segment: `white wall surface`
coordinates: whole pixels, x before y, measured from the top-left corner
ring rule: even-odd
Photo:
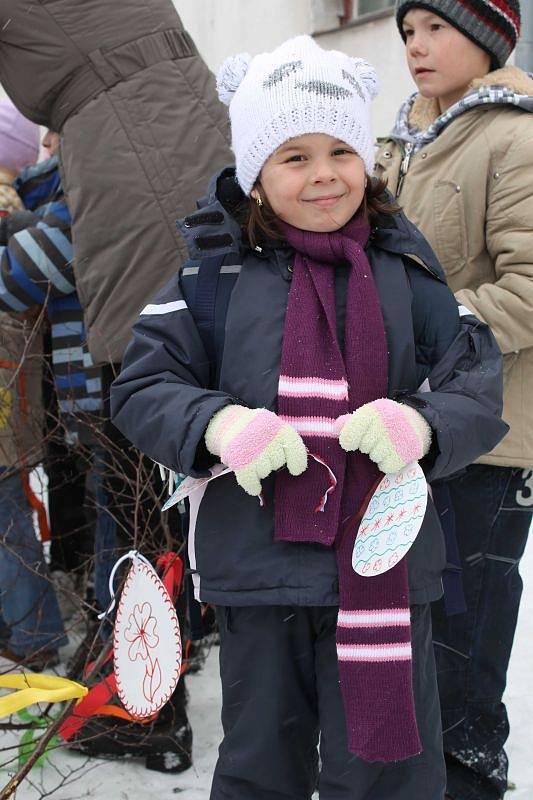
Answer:
[[[380,84],[380,92],[374,103],[374,124],[376,137],[386,135],[391,129],[398,109],[403,100],[416,89],[408,71],[405,61],[403,42],[397,28],[394,16],[390,16],[375,21],[349,27],[327,34],[316,36],[317,42],[326,49],[336,49],[357,57],[364,58],[372,64],[378,73]]]
[[[287,39],[298,34],[311,32],[312,25],[311,0],[208,0],[172,0],[184,24],[210,68],[215,71],[225,58],[238,52],[248,52],[252,55],[272,49]]]
[[[253,55],[273,48],[288,38],[303,33],[312,33],[317,13],[316,0],[253,0],[173,0],[185,25],[210,68],[214,71],[228,55],[246,51]],[[375,135],[384,135],[389,132],[400,104],[414,87],[404,62],[403,44],[392,16],[372,22],[340,29],[328,34],[317,34],[317,41],[322,47],[342,50],[351,55],[366,58],[377,70],[381,84],[381,91],[374,105]]]

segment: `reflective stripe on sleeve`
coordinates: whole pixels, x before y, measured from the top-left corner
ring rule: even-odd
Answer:
[[[188,304],[183,300],[180,300],[162,304],[149,304],[139,313],[142,315],[161,315],[171,313],[177,311],[186,309]]]

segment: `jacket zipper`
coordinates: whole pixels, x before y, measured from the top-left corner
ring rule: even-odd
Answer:
[[[398,185],[397,189],[396,196],[399,197],[403,186],[404,180],[409,168],[411,159],[413,154],[413,143],[406,143],[404,149],[404,156],[401,163],[400,168]]]

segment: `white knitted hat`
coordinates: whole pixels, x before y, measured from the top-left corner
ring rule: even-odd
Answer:
[[[376,73],[369,63],[334,50],[324,51],[310,36],[302,35],[287,41],[272,52],[258,55],[252,59],[248,54],[241,54],[227,59],[220,68],[217,77],[217,88],[220,99],[229,106],[232,131],[232,146],[235,154],[237,181],[248,196],[264,164],[271,154],[289,139],[310,133],[324,133],[344,141],[354,149],[364,162],[367,174],[372,174],[374,167],[374,142],[371,123],[370,105],[378,90]]]

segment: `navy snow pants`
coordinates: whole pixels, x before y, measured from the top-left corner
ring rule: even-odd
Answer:
[[[435,667],[431,638],[431,619],[429,606],[412,607],[413,673],[417,718],[424,751],[420,756],[392,764],[366,763],[347,751],[344,713],[339,683],[335,640],[337,607],[264,606],[260,607],[219,607],[217,611],[221,640],[220,659],[223,699],[222,718],[224,733],[212,786],[211,800],[309,800],[318,787],[321,800],[444,800],[445,773]]]

